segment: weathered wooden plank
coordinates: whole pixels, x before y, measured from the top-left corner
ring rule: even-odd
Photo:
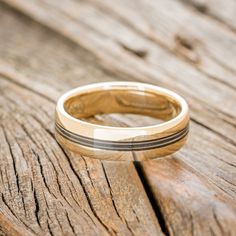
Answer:
[[[156,206],[163,216],[168,235],[234,235],[236,231],[235,220],[236,222],[236,211],[235,204],[213,185],[204,178],[200,176],[190,167],[178,159],[172,158],[166,159],[159,159],[156,161],[150,161],[142,163],[142,170],[145,176],[148,185],[151,187]]]
[[[141,177],[152,200],[153,206],[158,216],[162,218],[162,227],[164,232],[169,235],[234,235],[236,228],[234,223],[236,220],[235,195],[235,190],[231,188],[236,182],[235,168],[236,164],[235,157],[235,147],[220,139],[208,131],[203,129],[198,125],[192,123],[189,141],[185,148],[171,157],[158,159],[151,161],[146,161],[138,164],[138,168],[143,177]],[[107,119],[111,124],[111,118],[117,126],[135,126],[136,120],[131,117],[115,116],[107,115],[99,118],[99,122],[107,124]],[[224,176],[227,171],[230,174],[226,180]],[[214,173],[214,182],[212,177],[210,172]],[[143,125],[147,125],[147,122],[143,120]],[[208,146],[204,144],[207,139]]]
[[[75,234],[97,235],[116,234],[133,234],[137,235],[146,234],[161,234],[150,206],[133,165],[126,163],[108,163],[103,165],[98,161],[83,158],[77,155],[65,155],[55,141],[50,129],[53,116],[54,104],[14,84],[8,82],[5,78],[1,78],[1,102],[2,106],[1,113],[1,176],[2,210],[5,216],[14,213],[13,220],[17,219],[19,224],[24,224],[25,230],[29,229],[36,234],[50,233],[59,235],[64,234],[70,235]],[[48,126],[43,126],[49,119],[51,120]],[[52,111],[45,115],[45,110]]]
[[[216,131],[216,136],[213,137],[215,137],[218,135],[224,134],[223,139],[225,139],[225,137],[229,138],[233,143],[234,137],[234,125],[231,125],[234,123],[235,119],[233,116],[234,112],[232,114],[232,119],[222,113],[218,112],[218,110],[207,104],[199,101],[193,94],[190,95],[186,93],[183,93],[186,95],[191,106],[192,114],[193,118],[198,119],[201,121],[199,122],[209,127],[214,131]],[[189,88],[188,88],[186,83],[186,91],[195,92],[196,92],[197,95],[200,90],[204,90],[205,95],[205,99],[208,103],[214,96],[214,98],[218,97],[218,102],[211,103],[215,106],[219,106],[220,103],[222,103],[222,107],[224,107],[223,103],[225,104],[223,97],[226,97],[224,96],[228,96],[227,101],[230,105],[231,102],[233,108],[234,100],[232,96],[231,96],[233,92],[231,93],[226,89],[228,88],[222,88],[222,86],[218,85],[220,87],[216,90],[218,90],[226,93],[222,97],[222,92],[219,97],[218,91],[215,95],[210,92],[211,87],[214,86],[216,82],[214,81],[207,82],[210,80],[202,76],[197,79],[204,79],[204,82],[201,87],[199,84],[199,80],[198,80],[196,85],[194,82],[187,83],[191,85],[191,83],[194,87],[198,86],[202,88],[199,90],[193,91]],[[88,35],[90,31],[86,33],[86,29],[83,29],[83,34],[78,38],[75,29],[74,31],[69,34],[65,34],[64,29],[61,33],[72,39],[74,39],[77,43],[81,44],[89,49],[93,46],[93,52],[95,55],[99,55],[99,59],[103,58],[102,59],[103,61],[102,62],[104,66],[104,58],[108,58],[106,57],[113,53],[110,53],[109,55],[100,54],[100,48],[98,47],[94,47],[94,45],[94,43],[98,41],[95,41],[91,42],[91,46],[90,43],[88,46],[89,40]],[[166,76],[162,79],[163,75],[161,75],[158,72],[153,75],[154,74],[147,74],[148,67],[143,73],[143,70],[139,71],[141,75],[141,77],[144,81],[144,76],[146,76],[150,75],[151,77],[150,78],[146,77],[146,81],[151,81],[151,79],[155,79],[162,82],[160,83],[166,85],[169,87],[173,87],[173,89],[176,90],[182,91],[183,84],[179,82],[183,82],[182,80],[177,83],[173,84],[173,83],[170,78],[166,77]],[[128,70],[132,70],[133,71],[129,71],[130,76],[133,76],[129,78],[134,79],[141,78],[137,75],[136,71],[138,71],[140,67],[138,66],[144,67],[142,63],[129,55],[129,58],[125,53],[126,52],[122,52],[123,59],[124,58],[128,57],[126,60],[123,60],[124,64],[127,62],[127,65],[130,61],[134,61],[134,62],[136,66],[132,66],[134,67]],[[111,64],[109,62],[107,66],[105,63],[106,69],[109,65],[113,73],[116,72],[116,67],[117,63],[122,63],[119,61],[112,61],[115,63]],[[215,182],[215,178],[214,172],[204,169],[204,173],[209,173]],[[188,72],[190,76],[192,72],[192,68],[191,71],[185,64],[185,67],[183,68],[180,67],[179,70],[181,71],[185,68]],[[231,174],[230,174],[226,172],[225,171],[224,176],[227,180],[228,176],[230,178]],[[76,30],[76,26],[77,27],[81,30],[81,25],[77,22],[74,26]],[[50,26],[50,23],[44,16],[43,20],[43,22],[48,23]],[[204,148],[208,146],[208,139],[205,140]],[[86,45],[84,43],[86,42],[82,39],[80,38],[86,37],[87,35],[87,38]],[[167,54],[163,54],[170,59],[172,59],[171,55]],[[32,7],[30,14],[34,13],[37,14],[37,12],[34,12]],[[121,68],[127,72],[125,65]],[[63,14],[60,19],[68,20],[68,18],[63,18]],[[190,80],[186,77],[188,75],[185,76],[186,81]],[[205,164],[204,162],[204,165],[200,159],[200,164],[201,162],[203,167]],[[229,184],[230,187],[226,189],[228,190],[231,189],[231,185]],[[59,27],[61,28],[57,28],[55,29],[59,30],[64,27]],[[201,140],[200,136],[197,142],[201,141]],[[222,184],[222,182],[216,182],[218,184]],[[54,25],[53,28],[57,27],[59,26]],[[230,122],[226,122],[226,120],[229,120],[230,118]],[[95,35],[93,39],[94,41],[95,39]],[[112,51],[112,48],[108,48]],[[119,55],[119,57],[121,53],[120,51]],[[183,64],[177,64],[179,65],[177,66],[181,65]],[[46,11],[47,9],[48,8],[44,9]],[[105,45],[102,47],[105,48]],[[113,59],[110,56],[111,60]],[[206,156],[208,155],[207,151]],[[61,22],[57,22],[58,24]],[[35,16],[39,17],[38,15]],[[51,14],[50,17],[52,17]],[[165,66],[165,64],[162,65]],[[168,69],[171,70],[171,68]],[[174,88],[175,85],[176,88]],[[208,95],[211,94],[211,96]],[[220,131],[219,133],[217,132]],[[234,186],[233,189],[235,188]]]
[[[181,4],[181,1],[174,1],[170,0],[164,1],[138,1],[116,1],[116,7],[109,1],[91,0],[91,2],[99,8],[102,12],[113,15],[130,27],[148,39],[160,45],[194,66],[209,77],[230,85],[235,88],[235,65],[233,61],[235,53],[235,34],[217,22],[201,15],[197,12],[193,11],[186,5]],[[235,4],[222,2],[221,3],[227,10],[222,11],[222,8],[218,7],[220,0],[218,4],[211,1],[206,5],[213,6],[225,14],[235,16]],[[233,5],[229,12],[228,9]],[[132,49],[132,44],[129,45]]]
[[[176,156],[192,167],[185,171],[185,165],[180,164],[180,169],[190,177],[190,182],[196,183],[199,189],[205,188],[206,196],[212,196],[213,193],[219,194],[221,199],[224,191],[227,201],[235,201],[235,147],[234,143],[235,117],[235,112],[233,109],[234,98],[233,91],[226,86],[222,86],[215,81],[210,82],[208,77],[197,71],[195,67],[181,61],[170,53],[156,46],[149,46],[149,42],[139,38],[128,28],[124,25],[118,24],[122,30],[117,33],[110,33],[113,24],[106,25],[107,29],[103,30],[99,28],[99,22],[95,25],[89,24],[90,28],[84,27],[80,20],[70,22],[71,18],[67,17],[63,14],[60,15],[61,22],[57,17],[59,13],[51,14],[50,17],[55,17],[55,23],[61,23],[57,26],[49,21],[49,15],[50,9],[44,8],[40,13],[34,12],[34,5],[27,14],[56,30],[66,37],[89,50],[91,54],[95,55],[96,63],[102,65],[107,71],[111,72],[115,79],[127,79],[125,78],[147,81],[155,83],[159,83],[182,93],[187,98],[191,105],[193,117],[195,121],[191,127],[192,131],[189,144]],[[148,54],[153,50],[158,56],[162,56],[164,62],[159,66],[153,62],[158,57],[152,57],[152,63],[151,64],[146,55],[146,61],[140,58],[140,46],[148,47]],[[226,226],[223,230],[228,228],[232,229],[230,219],[235,219],[234,210],[229,211],[229,205],[214,198],[210,198],[217,201],[216,205],[217,209],[226,209],[227,215]],[[22,55],[27,55],[26,50],[21,53],[15,53],[25,63],[14,63],[19,67],[34,75],[39,83],[41,82],[46,84],[51,83],[32,72],[27,71],[27,63],[29,60]],[[204,214],[199,215],[199,211],[194,211],[194,220],[202,222],[204,231],[197,231],[201,236],[201,232],[210,232],[206,221],[204,221]],[[171,199],[171,203],[177,203],[177,211],[181,212],[179,207],[183,206],[183,203],[173,195]],[[168,206],[163,204],[164,211],[163,216],[167,223],[173,222],[173,219],[167,218]],[[7,54],[4,60],[8,64],[14,64],[11,59],[11,54],[2,48],[1,50]],[[154,186],[164,193],[160,196],[160,200],[167,195],[169,190],[156,185]],[[73,30],[63,28],[63,21],[72,23]],[[209,216],[212,220],[212,207],[215,207],[212,200],[206,207],[210,210]],[[217,106],[222,105],[225,98],[229,102],[226,107],[222,107],[222,113]],[[182,212],[188,215],[192,205],[188,208],[186,205]],[[118,22],[109,15],[106,22]],[[217,229],[213,218],[212,225],[216,233],[221,232]],[[15,42],[23,42],[25,38],[21,36]],[[191,228],[188,223],[185,232],[189,233]],[[176,224],[173,232],[177,232],[180,228]],[[12,53],[15,52],[14,43],[11,43]],[[196,175],[200,173],[202,177],[199,182]],[[219,92],[214,92],[215,89],[222,92],[216,101],[216,97],[219,96]],[[29,79],[28,84],[33,84],[36,82]],[[172,165],[172,161],[164,165],[168,167]],[[138,44],[131,47],[132,40]],[[203,100],[198,100],[198,95],[203,96]],[[120,38],[118,34],[122,35],[125,31],[124,38]],[[188,81],[193,75],[196,80]],[[226,222],[220,216],[220,223]],[[199,88],[199,91],[190,91],[195,88]],[[121,48],[117,42],[121,42],[123,46]],[[64,83],[58,87],[68,86]],[[40,67],[38,63],[38,70],[34,68],[38,73]],[[91,9],[85,3],[86,9]],[[43,19],[39,14],[44,14]],[[11,78],[14,82],[18,79]],[[96,7],[94,12],[98,13]],[[181,75],[174,75],[179,72]],[[166,65],[168,61],[171,65]],[[158,68],[162,72],[157,72]],[[177,183],[173,181],[173,186]],[[207,182],[211,182],[210,187]],[[202,196],[200,191],[198,196]],[[24,5],[25,8],[30,5]],[[35,44],[33,49],[37,48]],[[187,192],[192,190],[187,186],[189,188]],[[43,55],[39,51],[39,55]],[[183,80],[180,76],[184,76]],[[30,48],[25,45],[25,48]],[[93,29],[97,27],[96,31]],[[219,214],[217,211],[217,218]]]
[[[154,214],[135,169],[132,163],[103,163],[63,151],[54,139],[54,116],[55,102],[61,92],[83,83],[85,78],[89,81],[95,81],[100,77],[109,80],[109,75],[105,75],[100,68],[93,63],[94,57],[80,47],[22,16],[3,7],[1,7],[1,31],[3,27],[10,34],[14,34],[13,38],[8,38],[9,34],[2,34],[1,40],[0,93],[0,141],[0,157],[1,161],[0,174],[1,201],[0,208],[1,214],[5,216],[0,222],[2,233],[9,235],[131,235],[162,235],[160,227]],[[81,71],[80,80],[76,79]],[[9,49],[3,51],[4,47]],[[21,70],[20,74],[17,70]]]
[[[89,5],[85,3],[81,5],[72,1],[73,5],[67,4],[71,7],[65,7],[59,11],[56,11],[57,7],[54,3],[53,8],[53,15],[50,11],[52,6],[42,2],[38,6],[36,0],[34,4],[21,1],[21,3],[12,1],[12,3],[15,7],[19,8],[39,21],[51,27],[67,37],[91,51],[101,62],[105,69],[110,71],[116,75],[123,76],[123,78],[140,80],[158,84],[172,89],[180,93],[186,97],[191,106],[193,106],[194,118],[227,137],[233,140],[233,136],[232,127],[235,123],[235,108],[233,100],[235,100],[235,90],[214,80],[209,80],[209,77],[200,72],[194,67],[180,60],[168,52],[157,45],[145,39],[121,22],[93,8]],[[148,56],[144,61],[123,48],[120,44],[128,46],[128,48],[148,48]],[[212,125],[212,119],[215,123],[215,116],[219,114],[219,107],[221,107],[220,115],[222,120],[221,125]],[[208,112],[203,115],[196,111],[199,104],[203,105]],[[73,9],[69,16],[68,9]],[[116,31],[108,30],[115,27]],[[53,0],[49,2],[53,5]],[[75,12],[80,13],[75,16]],[[67,15],[64,11],[67,10]]]
[[[221,134],[229,138],[233,141],[233,132],[235,121],[234,117],[235,113],[234,99],[235,93],[233,89],[211,80],[198,71],[193,67],[181,61],[161,48],[141,38],[121,23],[107,16],[105,21],[100,21],[103,15],[100,13],[99,18],[93,21],[94,26],[85,27],[83,22],[79,21],[57,11],[52,14],[42,14],[50,10],[50,6],[41,4],[37,7],[37,0],[33,5],[16,2],[14,6],[18,7],[28,12],[28,14],[41,22],[46,24],[77,43],[85,47],[98,57],[104,67],[116,75],[118,74],[124,78],[140,80],[160,84],[179,92],[185,96],[193,109],[192,110],[195,119]],[[118,47],[117,42],[122,39],[120,37],[124,37],[123,41],[128,39],[131,45],[134,41],[137,45],[141,42],[146,47],[151,47],[151,51],[155,52],[156,56],[151,60],[156,62],[160,56],[162,59],[158,65],[149,64],[135,57]],[[104,27],[100,27],[106,23],[105,29],[116,28],[120,31],[116,32],[107,30],[105,37],[104,34]],[[76,9],[85,19],[86,15],[81,13],[83,10],[83,4],[78,10],[73,3],[72,9]],[[91,20],[93,15],[90,8],[85,4],[86,11]],[[96,32],[103,28],[101,35]],[[99,13],[95,8],[95,16]],[[111,39],[110,34],[116,34]],[[114,37],[119,37],[115,42]],[[220,119],[214,119],[217,115]],[[70,24],[70,28],[65,26]],[[203,105],[206,109],[201,109]],[[54,21],[49,20],[53,17]],[[221,112],[218,111],[221,106]],[[198,112],[201,110],[204,114]],[[54,2],[50,1],[51,5]],[[208,109],[208,112],[203,111]]]
[[[186,147],[181,151],[171,157],[158,159],[151,161],[146,161],[138,164],[138,168],[143,177],[142,178],[153,204],[153,206],[157,214],[161,219],[163,231],[169,235],[234,235],[236,228],[234,223],[236,220],[235,193],[231,186],[234,186],[236,182],[235,168],[236,164],[235,159],[235,148],[231,146],[226,142],[221,140],[210,132],[206,132],[199,126],[192,123],[189,141]],[[121,116],[110,116],[109,122],[113,119],[116,125],[126,126],[135,125],[136,120],[131,117],[125,117]],[[108,115],[99,118],[99,123],[103,120],[106,125],[108,118]],[[209,178],[209,171],[213,172],[215,176],[215,181],[212,181],[212,177]],[[226,181],[224,174],[226,172],[230,173],[231,178]],[[205,146],[200,140],[208,140],[208,147]],[[225,185],[217,184],[223,181]],[[146,120],[143,125],[147,124]]]
[[[213,18],[214,19],[220,22],[228,27],[235,32],[236,28],[236,14],[235,16],[236,8],[236,2],[233,0],[227,0],[223,1],[217,0],[210,1],[204,0],[182,0],[182,2],[191,6],[199,12]]]

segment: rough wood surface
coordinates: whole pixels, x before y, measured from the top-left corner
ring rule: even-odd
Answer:
[[[67,40],[29,20],[10,11],[5,8],[1,8],[1,56],[0,82],[1,86],[1,127],[0,132],[1,138],[1,171],[1,200],[0,209],[1,213],[0,228],[5,235],[122,235],[162,235],[159,225],[133,164],[129,163],[116,163],[108,162],[104,163],[68,153],[64,153],[54,138],[54,115],[55,103],[58,97],[60,89],[65,90],[81,84],[76,78],[79,73],[89,77],[87,81],[92,80],[96,73],[96,65],[92,66],[92,57],[86,55],[84,50]],[[41,41],[47,40],[45,48],[40,51]],[[51,75],[51,80],[44,77],[45,70]],[[66,68],[68,64],[68,72],[74,74],[67,74]],[[9,36],[12,40],[5,41]],[[20,69],[21,73],[12,68]],[[79,62],[77,58],[84,58]],[[43,83],[46,79],[49,84]],[[59,54],[57,48],[61,48]],[[23,68],[27,68],[26,72]]]
[[[236,146],[235,134],[236,128],[236,94],[235,90],[236,74],[235,60],[236,54],[235,15],[228,10],[234,1],[227,0],[223,9],[217,8],[213,0],[207,4],[207,12],[196,6],[200,1],[171,0],[161,1],[113,1],[101,0],[78,1],[72,0],[60,2],[53,0],[3,0],[15,12],[1,3],[0,18],[1,130],[1,187],[2,198],[0,217],[1,233],[14,235],[49,234],[86,234],[155,235],[161,234],[172,235],[235,235],[236,209]],[[148,82],[170,88],[184,96],[190,104],[192,120],[190,138],[186,147],[172,157],[144,163],[136,166],[147,193],[145,193],[133,164],[127,163],[102,163],[63,152],[54,140],[53,131],[53,117],[55,102],[61,93],[73,87],[97,81],[131,80]],[[126,126],[127,121],[111,117],[112,122]],[[155,214],[150,206],[147,195],[152,204]]]
[[[208,16],[219,22],[224,26],[228,27],[230,29],[235,32],[236,28],[236,14],[235,16],[236,8],[236,2],[233,0],[224,0],[226,1],[215,0],[209,1],[205,0],[180,0],[183,2],[187,4],[192,7],[193,7],[193,9],[203,14],[204,15]]]
[[[143,170],[144,174],[147,179],[149,186],[152,190],[156,204],[164,218],[166,230],[169,235],[235,235],[235,204],[211,183],[197,173],[190,167],[178,159],[172,158],[155,161],[147,162],[143,164]]]

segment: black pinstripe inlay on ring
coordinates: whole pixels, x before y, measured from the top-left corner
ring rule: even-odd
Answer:
[[[67,130],[63,127],[60,124],[56,123],[56,131],[62,136],[68,140],[77,144],[83,145],[88,147],[102,149],[106,150],[127,151],[138,151],[164,147],[175,143],[182,139],[187,135],[189,130],[189,126],[188,125],[183,129],[175,133],[165,137],[151,140],[141,141],[114,141],[104,140],[94,139],[79,135],[74,133]]]

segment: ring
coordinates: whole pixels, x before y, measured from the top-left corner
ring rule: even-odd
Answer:
[[[181,148],[185,143],[187,139],[189,128],[189,112],[188,105],[182,97],[171,91],[160,87],[148,84],[135,82],[104,82],[81,86],[66,93],[59,98],[56,109],[55,135],[58,142],[64,149],[72,151],[88,157],[104,160],[130,160],[141,161],[165,156],[175,152]],[[106,114],[112,114],[110,113],[145,115],[163,122],[141,127],[115,127],[93,123],[86,120],[97,115]]]

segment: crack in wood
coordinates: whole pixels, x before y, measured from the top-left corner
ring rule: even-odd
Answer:
[[[116,206],[114,198],[112,192],[112,190],[109,179],[107,175],[106,170],[104,166],[103,161],[101,161],[101,164],[104,174],[106,180],[109,188],[110,197],[112,202],[112,204],[114,208],[116,213],[121,220],[122,221],[124,222],[124,220],[121,216]],[[127,222],[125,222],[126,224],[127,226]]]
[[[66,211],[66,216],[69,224],[72,230],[72,231],[76,236],[76,232],[74,227],[69,217],[68,211],[67,213]]]
[[[35,214],[37,221],[38,224],[41,228],[41,225],[39,215],[40,207],[39,206],[39,202],[37,198],[36,190],[34,188],[33,193],[35,204]]]

